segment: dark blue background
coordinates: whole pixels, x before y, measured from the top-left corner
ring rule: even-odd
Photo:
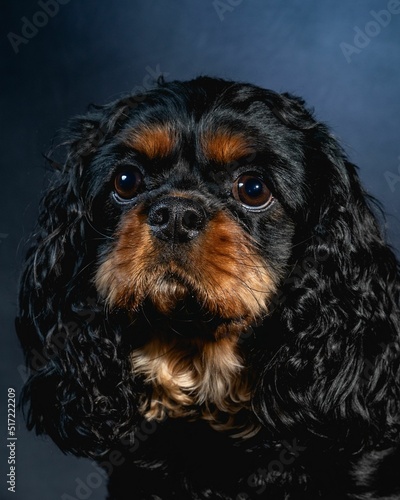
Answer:
[[[371,10],[379,12],[393,4],[393,0],[327,0],[323,2],[300,0],[148,0],[86,0],[65,0],[58,13],[48,20],[36,12],[43,11],[39,0],[2,2],[1,21],[1,136],[1,199],[0,222],[2,359],[1,364],[0,407],[5,408],[6,388],[12,385],[19,393],[23,378],[22,358],[13,330],[19,269],[26,239],[33,225],[46,167],[40,153],[49,148],[54,133],[64,125],[70,116],[84,111],[89,102],[101,103],[114,99],[123,92],[148,84],[152,75],[162,72],[168,80],[191,78],[200,74],[208,74],[247,81],[279,91],[289,91],[303,96],[316,111],[317,117],[331,126],[344,145],[352,161],[359,165],[361,178],[369,191],[381,200],[388,214],[387,223],[388,239],[400,250],[400,92],[400,14],[381,15],[382,26],[376,23]],[[27,433],[19,416],[17,456],[17,494],[8,493],[5,484],[6,465],[4,444],[1,453],[0,498],[55,500],[68,493],[73,498],[105,499],[104,480],[99,487],[90,461],[63,456],[50,441]],[[20,37],[25,18],[44,24],[25,44],[19,44],[17,54],[9,41],[10,32]],[[78,478],[93,485],[92,489],[75,493]],[[5,409],[1,411],[0,442],[5,443]],[[343,42],[355,46],[356,51],[346,58],[342,50]]]

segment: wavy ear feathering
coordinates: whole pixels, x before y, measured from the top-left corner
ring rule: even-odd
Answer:
[[[31,374],[23,392],[23,404],[28,407],[28,428],[36,428],[38,433],[47,432],[62,449],[79,455],[98,456],[107,451],[115,434],[123,436],[125,427],[132,432],[131,408],[134,404],[135,394],[128,364],[128,356],[121,350],[120,339],[123,322],[105,321],[102,308],[92,283],[93,265],[97,258],[97,246],[102,236],[92,219],[91,200],[86,198],[85,170],[99,148],[118,128],[124,111],[136,103],[128,100],[112,104],[71,121],[66,142],[67,152],[65,163],[61,170],[54,173],[54,178],[41,203],[38,224],[32,237],[21,282],[20,306],[21,310],[17,323],[17,330],[27,358],[27,364]]]
[[[231,479],[222,475],[214,482],[230,485],[218,498],[235,498],[238,492],[247,491],[249,475],[268,461],[267,454],[283,440],[298,438],[309,448],[297,470],[300,489],[311,483],[313,450],[342,452],[351,473],[360,457],[372,471],[372,455],[360,454],[393,449],[399,444],[400,416],[400,282],[398,261],[381,234],[373,199],[362,189],[356,169],[326,126],[315,119],[300,98],[238,83],[204,77],[188,82],[163,82],[145,94],[126,97],[72,120],[65,135],[65,160],[42,199],[37,227],[32,235],[21,282],[19,315],[15,324],[31,372],[22,396],[29,428],[49,435],[63,451],[99,459],[114,449],[125,449],[145,419],[158,421],[162,444],[155,435],[140,447],[141,468],[154,463],[176,475],[180,463],[188,461],[178,487],[194,491],[200,462],[213,452],[205,447],[224,442],[215,455],[233,465],[237,452],[244,471],[233,482],[243,488],[231,494]],[[176,437],[168,437],[169,428],[181,421],[207,434],[198,455]],[[284,483],[286,471],[278,480],[273,474],[259,481]],[[171,439],[176,439],[177,450],[170,450]],[[367,481],[354,472],[357,482]]]
[[[354,165],[349,162],[340,146],[324,125],[314,121],[310,125],[310,115],[300,107],[303,103],[287,94],[282,104],[274,108],[276,116],[282,116],[283,123],[303,131],[306,136],[304,156],[308,189],[307,203],[297,215],[297,232],[292,258],[292,268],[275,300],[279,341],[274,358],[270,353],[262,353],[264,368],[255,397],[259,417],[267,427],[299,433],[298,425],[307,433],[323,436],[340,443],[347,439],[347,446],[355,449],[374,441],[389,442],[398,434],[400,407],[400,373],[399,314],[400,294],[399,267],[396,257],[384,240],[373,209],[378,207],[377,202],[363,190]]]

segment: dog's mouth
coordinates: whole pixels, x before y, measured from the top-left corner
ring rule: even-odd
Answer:
[[[143,302],[140,308],[141,313],[145,316],[155,330],[166,330],[175,335],[190,338],[200,337],[214,339],[224,337],[242,322],[244,318],[236,317],[228,317],[224,316],[216,310],[211,310],[205,297],[206,293],[201,293],[181,276],[169,271],[160,282],[159,290],[164,290],[164,295],[151,298],[147,297]]]

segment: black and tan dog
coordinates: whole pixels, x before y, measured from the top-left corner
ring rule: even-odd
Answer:
[[[142,95],[131,95],[72,120],[65,142],[67,155],[45,195],[21,283],[21,310],[16,326],[32,372],[24,393],[30,427],[50,435],[62,450],[97,459],[110,472],[109,499],[359,499],[400,499],[400,379],[400,280],[397,260],[382,238],[367,196],[360,185],[356,171],[326,127],[315,120],[299,98],[250,85],[203,77],[187,82],[163,83]]]

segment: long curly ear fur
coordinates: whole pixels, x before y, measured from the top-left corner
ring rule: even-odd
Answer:
[[[123,437],[125,431],[131,431],[134,420],[133,388],[130,374],[120,337],[123,320],[115,324],[106,323],[92,282],[93,264],[96,258],[95,249],[101,236],[90,224],[91,208],[83,195],[82,173],[98,149],[122,124],[128,108],[134,107],[139,100],[128,98],[95,110],[73,120],[70,125],[66,142],[67,154],[63,168],[54,174],[54,179],[41,204],[38,224],[32,238],[21,282],[20,313],[16,322],[17,332],[25,352],[30,377],[25,386],[22,399],[23,406],[27,409],[28,428],[36,428],[37,433],[48,433],[61,449],[81,455],[98,456],[106,452],[113,439]]]
[[[297,213],[297,234],[293,249],[292,273],[286,280],[275,305],[275,311],[271,318],[277,337],[275,355],[265,354],[261,365],[265,366],[255,397],[255,406],[259,417],[268,428],[304,436],[312,434],[345,444],[354,451],[372,443],[390,443],[399,439],[400,391],[400,309],[400,285],[398,264],[393,253],[383,240],[374,214],[369,205],[369,198],[360,186],[355,167],[348,162],[343,152],[325,126],[316,122],[310,123],[310,113],[301,107],[302,103],[287,94],[274,105],[275,113],[286,125],[303,131],[306,147],[305,161],[307,165],[309,193],[303,209]]]

